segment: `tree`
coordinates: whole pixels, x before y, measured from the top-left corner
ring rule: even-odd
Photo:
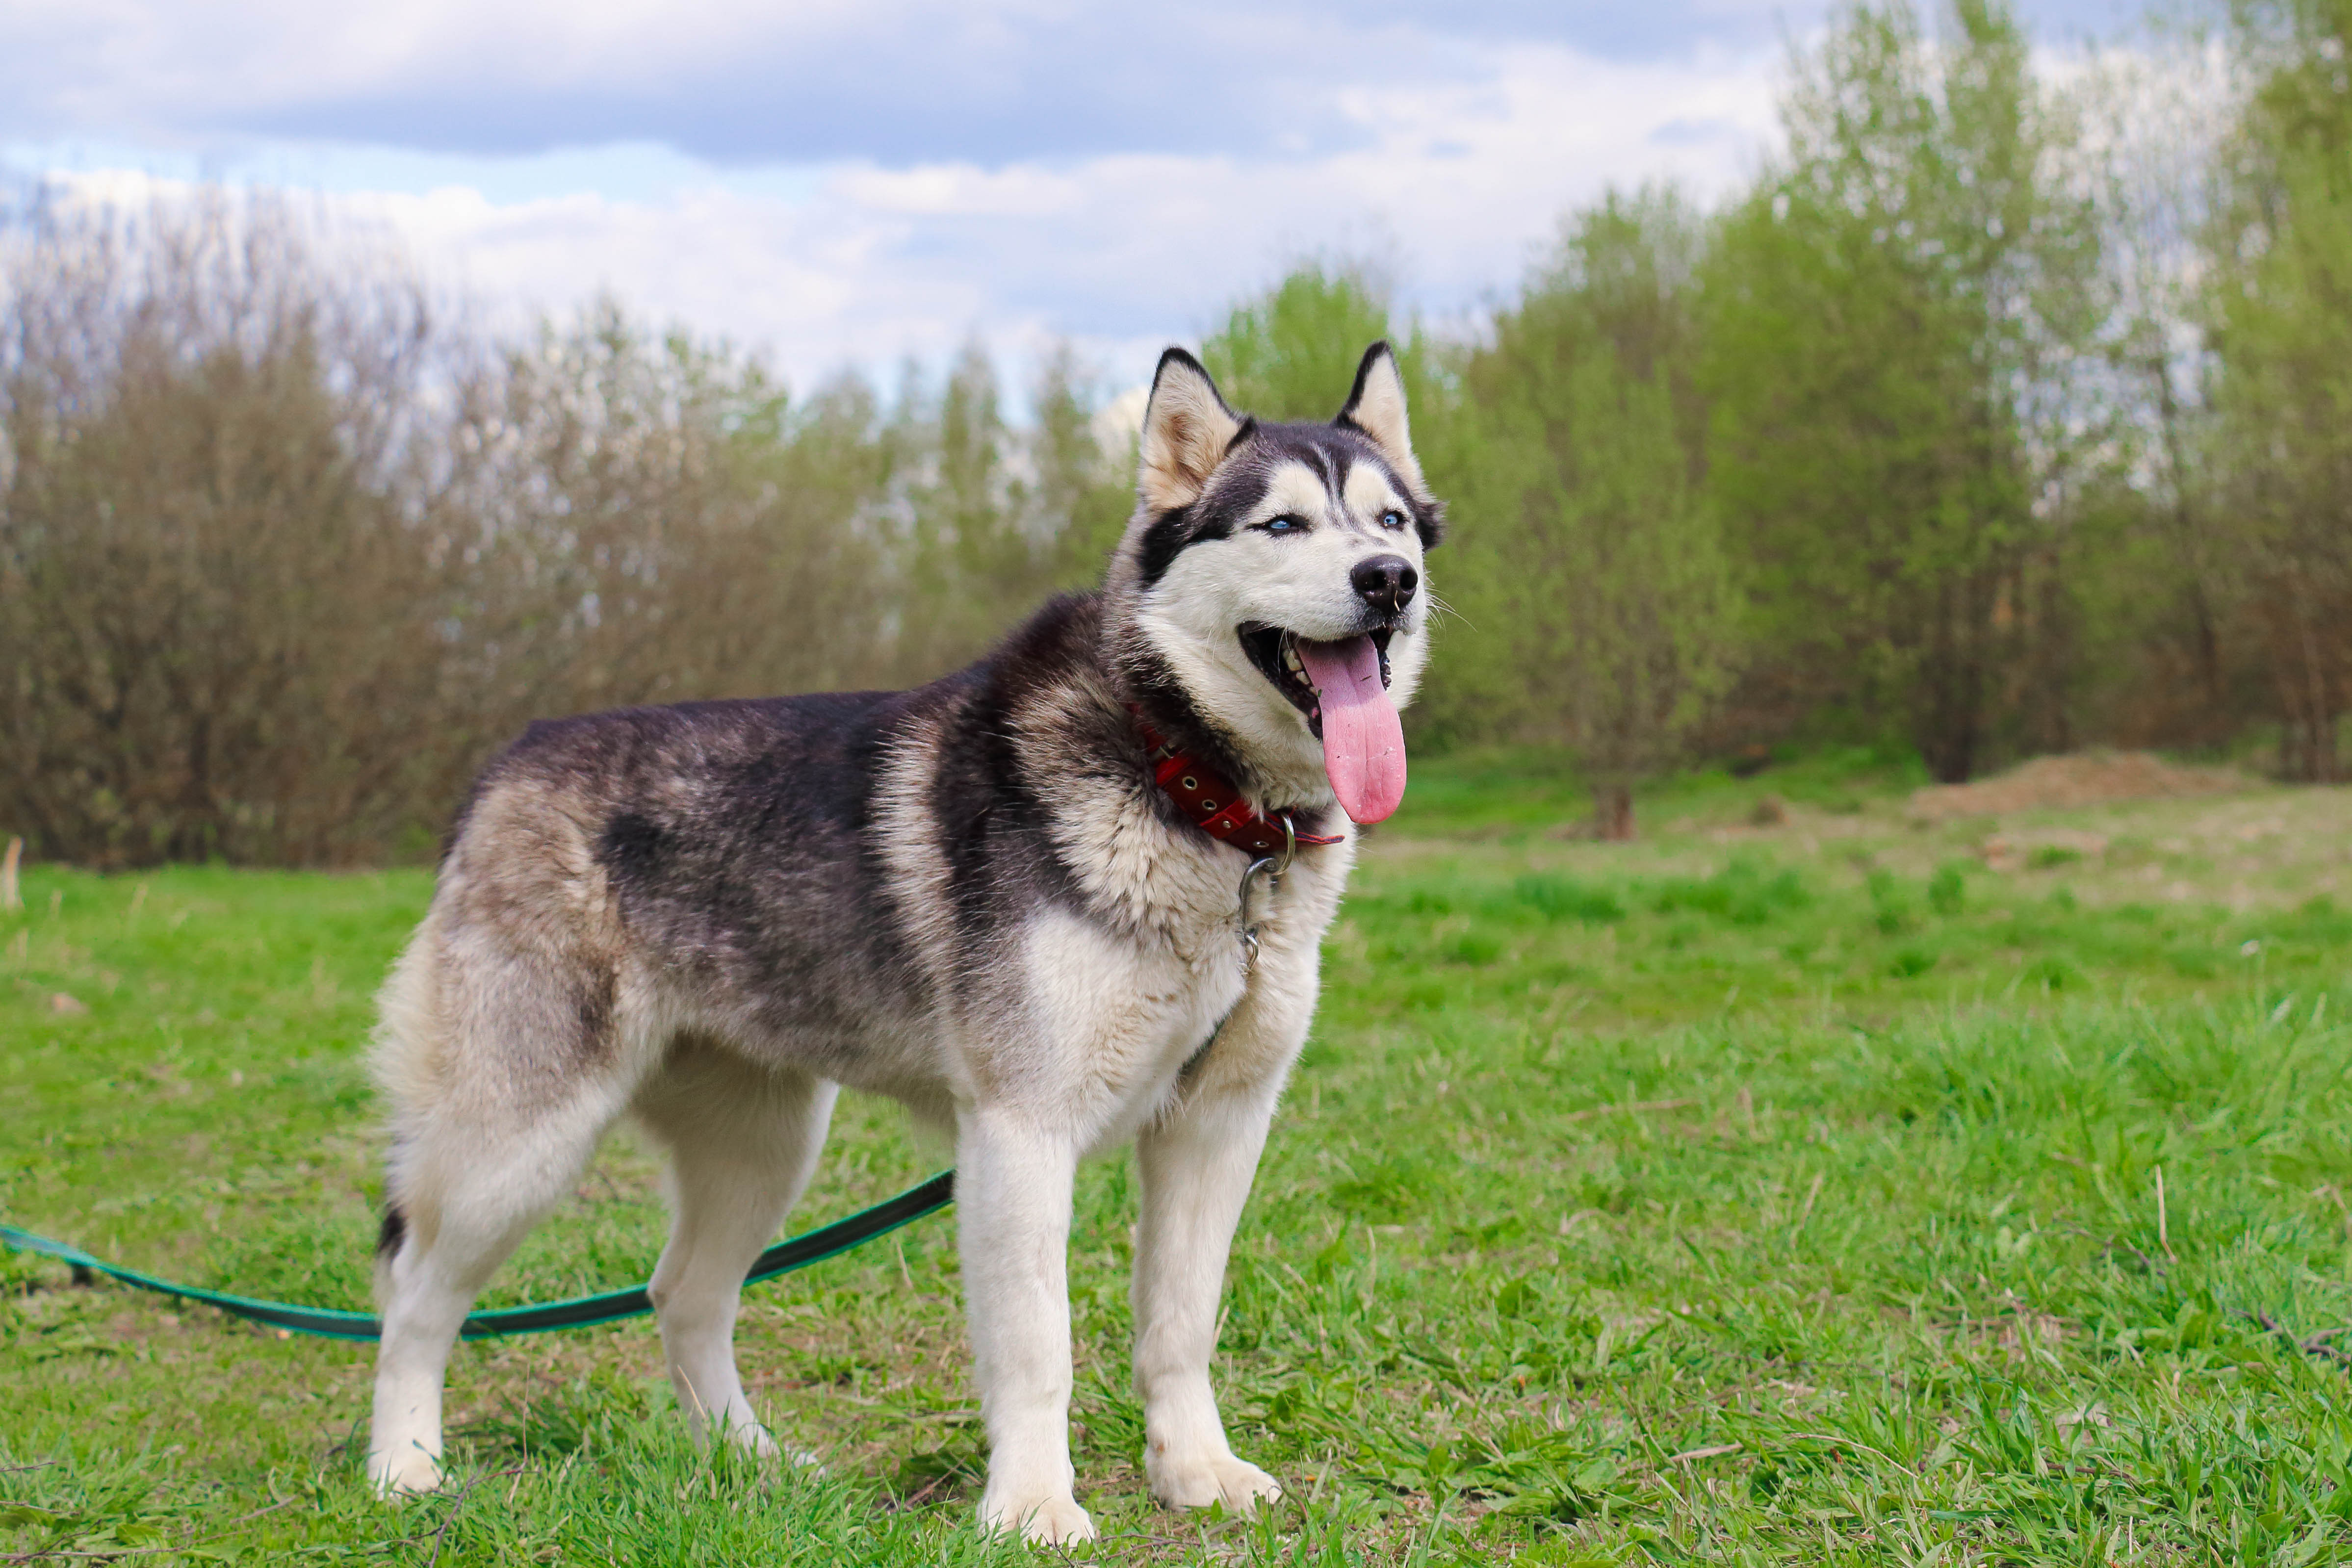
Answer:
[[[1232,407],[1265,418],[1286,422],[1328,421],[1345,399],[1367,346],[1390,336],[1390,318],[1383,290],[1364,267],[1317,261],[1297,266],[1265,295],[1235,306],[1222,329],[1203,340],[1201,358]]]
[[[2340,778],[2339,716],[2352,703],[2352,0],[2274,0],[2243,5],[2236,15],[2242,49],[2258,76],[2236,136],[2229,174],[2232,188],[2214,236],[2210,319],[2219,367],[2215,397],[2228,461],[2221,486],[2239,526],[2238,548],[2250,580],[2284,724],[2281,763],[2289,776],[2315,781]]]
[[[2050,519],[2038,514],[2053,450],[2028,423],[2041,381],[2086,337],[2096,312],[2084,308],[2095,235],[2079,202],[2057,189],[2051,164],[2070,130],[2029,74],[2025,37],[1992,0],[1957,0],[1948,37],[1931,43],[1904,1],[1847,12],[1801,74],[1784,110],[1790,150],[1726,222],[1706,273],[1704,384],[1713,399],[1708,491],[1747,565],[1762,644],[1815,702],[1844,706],[1851,724],[1900,727],[1940,780],[1967,779],[1986,754],[2002,684],[2038,629],[2032,570]]]
[[[1632,783],[1676,760],[1727,674],[1738,606],[1716,517],[1704,493],[1700,444],[1704,415],[1692,383],[1695,340],[1693,270],[1702,245],[1698,219],[1671,190],[1616,196],[1570,222],[1555,259],[1530,279],[1517,307],[1496,318],[1494,345],[1473,355],[1465,371],[1465,416],[1477,423],[1477,447],[1455,476],[1458,507],[1476,521],[1465,533],[1454,596],[1475,631],[1456,674],[1485,690],[1497,730],[1570,746],[1592,780],[1600,836],[1633,837]]]
[[[1013,437],[1003,415],[996,373],[984,347],[975,340],[957,356],[935,404],[922,400],[912,377],[901,411],[902,438],[922,455],[919,465],[909,466],[904,497],[906,530],[902,544],[905,585],[898,607],[899,678],[923,681],[952,668],[976,653],[1033,598],[1040,578],[1036,546],[1022,527],[1018,476],[1010,465]]]
[[[2233,732],[2245,711],[2231,636],[2241,596],[2226,513],[2212,487],[2214,424],[2209,393],[2211,358],[2201,329],[2200,291],[2217,151],[2230,109],[2223,73],[2200,38],[2158,38],[2139,49],[2116,51],[2086,83],[2098,155],[2089,165],[2103,259],[2116,307],[2108,345],[2137,516],[2126,548],[2099,577],[2103,599],[2091,618],[2116,654],[2105,711],[2139,735],[2179,744],[2210,743]]]
[[[69,206],[34,211],[0,249],[0,727],[11,739],[0,767],[0,818],[44,853],[105,866],[208,857],[347,860],[355,843],[376,848],[413,823],[413,801],[466,759],[464,724],[445,724],[437,699],[449,665],[435,635],[451,574],[423,545],[447,521],[425,476],[443,466],[424,389],[465,384],[464,368],[445,359],[420,292],[378,274],[354,278],[324,264],[313,234],[281,203],[213,193],[184,207],[135,215]]]
[[[869,395],[855,383],[836,383],[799,408],[757,361],[680,333],[651,334],[608,299],[508,355],[497,394],[457,431],[457,448],[486,454],[467,504],[479,521],[475,604],[460,622],[484,692],[501,694],[522,718],[625,704],[812,689],[875,679],[888,638],[877,585],[884,565],[866,521],[893,476]]]
[[[1105,451],[1096,388],[1067,345],[1060,345],[1042,362],[1032,395],[1033,419],[1026,439],[1031,481],[1032,532],[1047,542],[1055,562],[1051,575],[1056,587],[1089,588],[1098,581],[1133,510],[1135,458],[1132,439],[1118,442],[1117,451]]]

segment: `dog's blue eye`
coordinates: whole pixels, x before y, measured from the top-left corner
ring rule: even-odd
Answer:
[[[1286,515],[1274,517],[1262,526],[1267,532],[1280,534],[1299,531],[1305,527],[1303,519]]]
[[[1391,529],[1402,529],[1406,524],[1406,518],[1401,512],[1391,509],[1383,513],[1380,519],[1382,526]]]

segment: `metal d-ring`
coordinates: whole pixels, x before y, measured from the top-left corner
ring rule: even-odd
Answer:
[[[1275,817],[1283,830],[1284,842],[1278,854],[1255,857],[1245,869],[1239,884],[1239,921],[1241,932],[1242,967],[1244,977],[1252,971],[1260,948],[1258,925],[1250,918],[1255,881],[1261,872],[1267,873],[1266,894],[1270,899],[1295,859],[1297,844],[1296,826],[1286,812]]]
[[[1244,873],[1239,883],[1239,919],[1243,973],[1246,977],[1254,967],[1260,946],[1257,925],[1252,919],[1252,900],[1256,879],[1261,872],[1272,871],[1268,884],[1269,894],[1278,886],[1280,874],[1274,856],[1264,856],[1252,861]]]
[[[1281,880],[1295,857],[1297,846],[1296,828],[1286,815],[1278,818],[1286,838],[1280,855],[1265,855],[1253,860],[1245,870],[1239,883],[1239,913],[1243,972],[1245,977],[1252,971],[1260,948],[1258,925],[1251,917],[1255,880],[1261,872],[1267,873],[1266,892],[1269,898],[1278,890]]]

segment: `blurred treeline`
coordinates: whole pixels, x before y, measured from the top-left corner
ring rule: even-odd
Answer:
[[[2204,30],[2155,34],[2037,75],[2015,20],[1984,0],[1925,17],[1899,3],[1850,9],[1791,66],[1782,151],[1709,212],[1667,188],[1615,194],[1563,220],[1558,245],[1468,338],[1394,321],[1379,278],[1348,264],[1310,264],[1238,308],[1202,348],[1233,402],[1271,417],[1329,417],[1370,338],[1402,340],[1423,462],[1456,525],[1431,575],[1451,614],[1414,723],[1419,748],[1508,740],[1567,747],[1596,783],[1601,831],[1630,830],[1629,784],[1693,757],[1838,738],[1913,749],[1939,779],[2088,741],[2212,749],[2272,737],[2285,777],[2336,779],[2352,660],[2352,0],[2246,0]],[[473,768],[530,717],[623,703],[919,681],[969,657],[1050,590],[1092,581],[1131,504],[1129,433],[1099,416],[1104,389],[1066,353],[1047,362],[1015,424],[984,353],[885,393],[854,374],[791,396],[745,354],[645,329],[612,306],[512,343],[436,310],[426,289],[267,203],[220,198],[138,218],[37,204],[12,227],[0,281],[0,823],[47,852],[106,864],[178,857],[338,863],[425,852]]]
[[[633,703],[919,682],[967,658],[1052,589],[1091,582],[1131,502],[1094,438],[1091,390],[1066,354],[1045,364],[1024,429],[1008,426],[992,365],[973,349],[935,386],[914,375],[889,399],[853,374],[796,397],[726,347],[650,334],[611,305],[509,344],[436,314],[423,286],[279,202],[215,194],[139,217],[47,203],[19,216],[0,288],[0,831],[24,833],[37,852],[102,865],[216,856],[247,862],[346,863],[427,854],[473,770],[532,718]]]
[[[1423,741],[1515,737],[1568,745],[1595,782],[1600,831],[1629,831],[1627,783],[1682,759],[1833,737],[1906,747],[1939,780],[2092,742],[2208,750],[2265,743],[2285,778],[2342,778],[2338,722],[2352,689],[2352,0],[2245,2],[2205,30],[2162,33],[2037,76],[2015,19],[1987,0],[1962,0],[1931,18],[1899,5],[1848,10],[1795,67],[1781,108],[1787,144],[1746,187],[1705,214],[1668,188],[1613,195],[1578,214],[1475,343],[1416,338],[1416,441],[1462,526],[1432,578],[1462,619],[1433,666]],[[1230,329],[1244,396],[1307,412],[1333,370],[1309,351],[1271,352],[1278,323],[1350,316],[1349,340],[1381,329],[1381,291],[1360,271],[1305,268]]]

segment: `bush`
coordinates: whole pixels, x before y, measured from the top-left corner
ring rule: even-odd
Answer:
[[[0,762],[0,816],[42,852],[103,865],[201,857],[331,861],[384,848],[421,823],[419,799],[447,799],[499,715],[494,686],[447,701],[466,675],[446,624],[463,600],[443,431],[424,416],[430,387],[466,396],[465,367],[436,361],[433,321],[420,293],[397,282],[332,287],[298,228],[280,211],[238,212],[220,202],[140,225],[105,216],[47,214],[7,253],[0,356],[0,643],[9,673],[0,701],[10,744]]]

